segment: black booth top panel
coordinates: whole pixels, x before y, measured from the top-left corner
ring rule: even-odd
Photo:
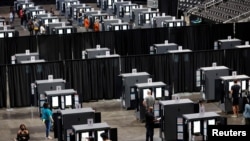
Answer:
[[[212,70],[216,70],[229,69],[228,67],[224,66],[213,66],[215,67],[212,66],[210,67],[201,67],[200,69],[204,71]]]
[[[86,131],[97,130],[101,130],[110,129],[110,126],[105,122],[101,122],[103,123],[93,123],[93,125],[91,126],[87,124],[73,125],[72,126],[73,130],[76,132],[82,131],[82,132]]]
[[[65,95],[74,94],[77,92],[73,89],[63,89],[61,90],[57,90],[45,91],[45,94],[48,96]]]
[[[138,88],[143,88],[156,87],[164,87],[167,85],[165,83],[161,82],[153,82],[149,83],[137,83],[134,85]]]
[[[160,101],[158,102],[162,105],[171,105],[178,104],[182,104],[193,103],[191,104],[195,103],[189,99],[181,99],[177,100],[166,100]]]
[[[47,80],[36,80],[35,83],[38,84],[52,83],[61,83],[59,82],[65,83],[66,81],[62,79],[55,79],[51,80],[45,79]]]
[[[239,79],[237,80],[244,79],[249,79],[250,77],[246,75],[237,75],[235,76],[221,76],[220,79],[225,80],[232,80]]]
[[[206,112],[202,113],[195,113],[187,114],[183,114],[183,117],[187,120],[193,120],[202,119],[207,118],[205,119],[209,118],[220,117],[220,115],[215,112]]]
[[[74,114],[88,113],[93,112],[94,114],[95,110],[94,110],[90,107],[84,107],[86,108],[72,109],[67,109],[58,111],[62,114],[60,115]]]
[[[217,40],[220,42],[228,42],[241,41],[240,39],[234,38],[232,39],[223,39]]]
[[[145,72],[138,72],[134,73],[124,73],[119,75],[123,77],[128,77],[141,76],[149,76],[149,73]]]

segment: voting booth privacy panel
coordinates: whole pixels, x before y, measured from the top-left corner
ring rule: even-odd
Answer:
[[[202,96],[205,100],[212,101],[219,101],[220,99],[220,95],[218,94],[216,94],[216,90],[217,86],[216,87],[215,80],[217,79],[221,76],[228,76],[230,72],[230,70],[228,67],[224,66],[216,66],[216,62],[214,65],[215,66],[207,67],[202,67],[197,70],[196,75],[196,86],[200,87],[200,89]]]
[[[204,112],[200,113],[195,113],[183,114],[182,117],[178,117],[177,122],[177,140],[189,141],[194,140],[199,140],[206,141],[208,140],[208,136],[207,131],[208,126],[218,125],[218,122],[220,122],[220,115],[215,112]]]
[[[91,124],[95,123],[95,110],[94,110],[90,107],[83,107],[85,108],[72,109],[58,110],[58,111],[53,114],[55,114],[53,117],[55,121],[56,125],[56,130],[54,130],[54,135],[56,135],[55,138],[58,138],[58,141],[70,141],[70,134],[73,133],[72,128],[73,125],[87,124],[90,122],[94,122]]]
[[[123,108],[128,109],[135,109],[137,106],[137,94],[135,86],[135,84],[140,83],[145,83],[149,80],[148,79],[150,76],[151,75],[146,72],[134,72],[130,73],[123,73],[119,75],[120,81],[121,79],[122,86],[120,95],[122,100],[122,104]]]
[[[171,141],[175,141],[177,140],[178,128],[178,118],[182,118],[182,115],[185,114],[189,114],[194,113],[194,110],[195,106],[194,102],[189,99],[175,99],[173,100],[167,100],[161,101],[159,102],[160,110],[160,118],[161,116],[160,123],[160,138],[162,138],[162,140]],[[184,132],[184,129],[183,130]]]
[[[45,91],[54,90],[58,90],[65,89],[65,82],[66,84],[65,80],[61,79],[53,79],[53,76],[51,76],[46,80],[36,80],[35,83],[35,91],[36,93],[34,95],[34,105],[37,106],[38,106],[40,115],[41,115],[41,113],[43,106],[44,102],[47,102],[47,98],[45,94]],[[52,102],[51,100],[51,104],[54,104]],[[59,104],[58,102],[57,104]],[[52,106],[54,105],[50,105]]]

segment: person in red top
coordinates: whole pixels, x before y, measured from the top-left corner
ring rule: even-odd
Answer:
[[[88,31],[90,22],[89,21],[88,17],[86,15],[84,18],[84,26],[86,30],[87,31]]]
[[[100,30],[99,23],[99,19],[96,19],[94,23],[94,27],[93,28],[95,32],[101,31]]]
[[[21,25],[23,25],[24,18],[23,14],[24,16],[24,13],[23,8],[20,8],[19,12],[19,16],[21,20]]]

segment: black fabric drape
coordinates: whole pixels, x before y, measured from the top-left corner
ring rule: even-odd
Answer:
[[[49,63],[30,64],[10,65],[8,67],[8,78],[10,99],[11,107],[31,106],[29,105],[31,105],[33,101],[31,93],[31,83],[35,83],[35,80],[39,80],[48,79],[48,75],[53,75],[53,78],[63,78],[64,69],[63,68],[62,63],[55,63],[51,62]]]
[[[116,92],[115,84],[116,82],[116,76],[118,76],[119,72],[119,58],[105,58],[101,59],[90,59],[74,61],[66,61],[65,65],[66,71],[66,80],[71,84],[72,88],[76,89],[80,97],[80,101],[86,101],[104,99],[111,99],[118,98],[115,92]]]
[[[158,0],[158,7],[160,12],[162,13],[166,13],[166,15],[176,16],[176,17],[178,16],[177,12],[178,8],[178,0]]]
[[[49,61],[55,61],[62,60],[73,59],[72,54],[72,46],[74,46],[72,37],[73,38],[74,34],[70,35],[59,35],[53,36],[49,35],[37,36],[38,38],[38,45],[40,58]]]
[[[232,23],[228,23],[226,24],[213,24],[209,25],[211,26],[211,35],[210,33],[212,41],[216,41],[222,39],[227,39],[229,35],[230,36],[233,38],[235,37],[234,32],[234,24]]]
[[[0,64],[11,64],[11,56],[12,56],[18,53],[25,53],[25,50],[30,50],[30,52],[36,52],[36,46],[37,48],[35,37],[31,36],[32,37],[23,36],[25,37],[16,37],[10,38],[0,39],[0,49],[1,55],[0,60]]]
[[[240,23],[235,23],[235,34],[236,38],[240,39],[244,41],[250,41],[250,35],[249,37],[250,29],[250,22],[242,22]]]
[[[237,71],[237,74],[241,74],[250,75],[250,71],[249,62],[248,64],[250,57],[250,48],[244,48],[240,49],[230,49],[225,51],[226,56],[225,57],[225,65],[231,68],[233,72],[234,71]]]
[[[6,99],[7,98],[6,95],[7,91],[6,86],[7,82],[6,84],[6,67],[5,65],[1,65],[0,68],[0,108],[6,107],[7,106]]]

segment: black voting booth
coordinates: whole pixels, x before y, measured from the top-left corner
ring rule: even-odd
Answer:
[[[77,92],[75,90],[71,89],[62,89],[60,90],[55,90],[45,91],[44,93],[48,103],[49,103],[52,110],[52,111],[60,109],[66,109],[70,108],[71,109],[75,108],[75,96]]]
[[[208,140],[207,131],[208,126],[217,125],[221,118],[220,115],[214,112],[205,112],[203,113],[197,113],[183,114],[182,117],[178,117],[177,120],[176,125],[177,123],[177,132],[176,137],[177,135],[177,140],[181,140],[185,141],[196,140],[204,141]]]
[[[118,141],[117,138],[117,128],[112,128],[105,122],[101,122],[101,123],[84,124],[76,125],[72,125],[73,131],[74,136],[71,141],[84,141],[89,138],[93,138],[94,140],[95,141],[101,141],[103,140],[100,135],[105,132],[108,136],[110,140],[114,141]]]
[[[197,78],[200,83],[200,86],[202,94],[204,94],[205,99],[211,101],[215,100],[218,101],[220,100],[220,95],[218,95],[215,93],[215,89],[216,85],[214,85],[216,79],[217,79],[221,76],[228,76],[230,72],[229,68],[225,66],[212,66],[210,67],[202,67],[198,70],[197,74]]]
[[[38,60],[39,58],[39,53],[38,52],[34,52],[32,53],[21,53],[15,54],[15,63],[17,63],[17,64],[21,62],[21,61],[25,61],[32,60],[32,58],[35,58],[33,60]]]
[[[110,49],[108,48],[102,48],[98,47],[98,46],[97,44],[97,48],[90,48],[85,50],[85,56],[83,56],[87,59],[94,58],[96,58],[96,56],[101,55],[106,55],[108,51],[110,54]]]
[[[195,103],[189,99],[177,99],[173,100],[169,100],[161,101],[159,102],[160,106],[160,130],[160,137],[162,140],[171,141],[177,141],[177,126],[176,122],[178,117],[182,117],[182,114],[187,114],[194,113],[195,109]]]
[[[148,82],[146,83],[136,83],[134,89],[135,87],[137,99],[136,106],[136,118],[143,122],[144,120],[145,122],[145,116],[146,110],[144,106],[143,105],[143,101],[146,96],[147,98],[148,92],[148,90],[151,90],[153,96],[155,100],[154,109],[153,109],[155,118],[160,116],[159,112],[159,101],[163,100],[170,99],[171,96],[170,95],[166,96],[165,93],[166,88],[166,84],[162,82]]]
[[[239,111],[242,112],[244,108],[244,104],[243,103],[244,99],[246,96],[249,90],[249,83],[250,77],[246,75],[237,75],[233,76],[233,75],[231,76],[224,76],[218,77],[220,78],[216,80],[215,84],[217,88],[216,89],[216,95],[220,95],[221,99],[220,100],[220,108],[221,108],[223,112],[227,113],[231,113],[232,111],[232,100],[231,96],[229,92],[231,90],[231,86],[234,85],[234,80],[238,80],[238,83],[241,87],[240,91],[239,104]]]
[[[72,128],[73,125],[86,124],[87,124],[89,119],[92,119],[94,123],[96,122],[95,115],[95,110],[94,110],[90,107],[84,107],[86,108],[71,109],[59,110],[55,113],[53,113],[53,117],[56,124],[54,126],[54,137],[59,139],[57,140],[60,141],[70,141],[70,135],[73,133]]]
[[[41,115],[41,108],[43,108],[43,103],[47,101],[46,97],[44,92],[46,91],[53,90],[61,89],[65,89],[65,85],[66,81],[62,79],[49,79],[45,80],[36,80],[35,83],[36,93],[34,95],[34,100],[31,101],[34,101],[33,105],[38,106],[40,115]]]
[[[168,52],[168,50],[177,50],[178,49],[178,45],[174,43],[168,43],[166,40],[165,43],[157,44],[153,44],[153,48],[150,49],[150,54],[163,54]]]
[[[231,39],[231,37],[227,38],[229,39],[224,39],[218,40],[218,45],[219,49],[230,49],[235,48],[235,46],[243,44],[241,43],[243,42],[239,39],[233,38],[235,39]]]
[[[135,109],[136,107],[136,89],[134,88],[136,83],[146,83],[148,79],[150,76],[151,75],[146,72],[134,72],[130,73],[124,73],[119,75],[120,79],[122,83],[122,90],[120,95],[122,100],[121,99],[122,105],[125,109]]]

